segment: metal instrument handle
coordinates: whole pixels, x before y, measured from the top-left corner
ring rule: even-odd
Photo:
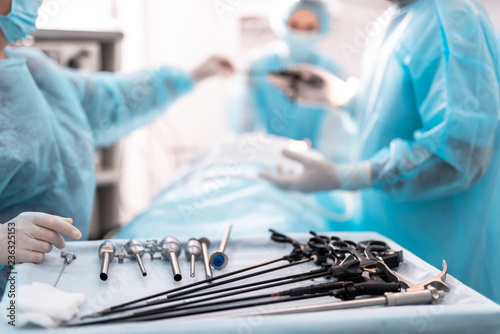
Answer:
[[[174,275],[174,280],[176,281],[180,281],[182,278],[182,276],[178,262],[176,253],[174,251],[170,251],[168,254],[169,260],[171,265],[172,271]]]
[[[108,271],[110,260],[110,253],[105,253],[103,256],[102,264],[101,267],[101,271],[100,276],[101,280],[106,281],[108,278]]]
[[[209,279],[213,277],[212,271],[210,265],[208,251],[207,243],[203,242],[201,243],[202,247],[203,260],[206,274],[206,278]]]
[[[221,242],[219,249],[220,252],[224,252],[226,245],[228,241],[232,226],[232,224],[229,224],[228,227],[227,227],[222,239]]]

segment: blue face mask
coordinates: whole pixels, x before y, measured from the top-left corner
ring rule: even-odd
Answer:
[[[292,61],[296,63],[306,63],[310,61],[310,58],[318,43],[321,38],[321,35],[317,33],[304,33],[298,32],[291,30],[287,30],[282,38],[288,47],[289,51],[289,56]]]
[[[11,42],[25,38],[30,34],[36,30],[36,22],[38,15],[38,9],[40,8],[42,0],[12,0],[12,11],[6,16],[0,15],[0,27],[9,42]]]

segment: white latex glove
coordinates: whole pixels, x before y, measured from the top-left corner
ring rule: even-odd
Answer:
[[[296,74],[295,78],[277,73],[273,73],[268,76],[270,82],[283,91],[294,100],[304,104],[324,106],[328,106],[332,105],[338,107],[345,106],[354,96],[358,85],[352,80],[344,81],[333,74],[317,66],[305,64],[301,64],[288,70]]]
[[[45,253],[51,252],[53,245],[60,249],[65,248],[65,241],[60,233],[76,239],[80,239],[82,235],[80,231],[72,225],[73,220],[43,213],[25,212],[10,221],[0,225],[0,265],[12,264],[12,262],[19,263],[27,262],[34,263],[40,263],[43,259]]]
[[[211,56],[196,68],[192,71],[192,75],[196,83],[201,81],[212,76],[219,75],[230,75],[234,73],[234,67],[232,63],[227,59],[223,57],[219,56]]]
[[[332,164],[325,158],[314,158],[305,153],[298,153],[286,149],[282,151],[286,157],[299,162],[304,166],[304,170],[301,175],[285,174],[282,169],[278,168],[278,174],[276,175],[267,170],[261,172],[260,176],[265,179],[273,183],[278,187],[284,190],[298,191],[307,193],[334,190],[338,189],[351,190],[355,190],[372,187],[370,172],[370,165],[367,161],[355,164],[339,165]]]

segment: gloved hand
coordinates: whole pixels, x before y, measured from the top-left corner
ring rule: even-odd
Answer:
[[[82,234],[77,228],[71,225],[73,221],[71,218],[64,218],[43,213],[29,212],[25,212],[10,221],[0,225],[0,265],[6,265],[15,261],[15,263],[29,262],[34,263],[40,263],[44,257],[44,253],[49,253],[52,249],[52,244],[60,249],[65,248],[65,241],[60,233],[76,239],[81,238]]]
[[[259,176],[273,183],[280,188],[284,190],[300,191],[306,193],[334,190],[336,189],[355,190],[372,187],[370,168],[370,163],[364,162],[354,164],[338,165],[333,164],[325,158],[314,158],[304,153],[299,153],[286,149],[282,151],[286,157],[299,162],[304,166],[304,172],[300,175],[286,175],[279,167],[277,176],[266,169]]]
[[[277,73],[273,73],[268,76],[270,82],[283,91],[292,99],[301,103],[317,106],[331,105],[339,107],[345,106],[354,96],[357,88],[357,83],[353,80],[344,81],[333,74],[317,66],[305,64],[301,64],[290,69],[288,72],[295,73],[295,76],[284,75]]]
[[[234,73],[234,68],[231,62],[227,59],[223,57],[217,56],[211,56],[191,72],[196,83],[215,75],[229,75]]]

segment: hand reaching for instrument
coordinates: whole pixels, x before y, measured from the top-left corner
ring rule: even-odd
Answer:
[[[192,72],[193,78],[197,83],[207,78],[217,75],[230,75],[234,73],[234,67],[232,63],[227,59],[223,57],[219,56],[211,56],[196,68]]]
[[[73,220],[70,218],[64,218],[57,216],[43,213],[31,212],[25,212],[10,221],[0,225],[0,265],[5,265],[13,262],[18,263],[26,262],[35,263],[40,263],[44,258],[44,254],[50,252],[54,246],[60,249],[65,248],[65,241],[60,233],[76,239],[80,239],[82,235],[80,231],[72,225]]]

